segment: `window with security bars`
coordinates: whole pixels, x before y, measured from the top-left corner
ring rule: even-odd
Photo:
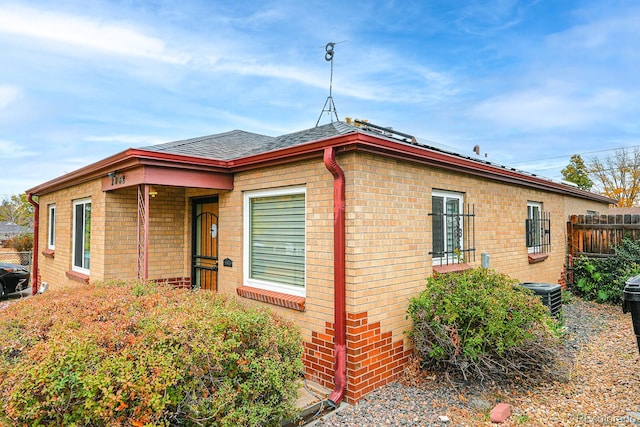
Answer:
[[[475,218],[474,205],[463,204],[463,195],[459,193],[434,191],[432,197],[432,211],[429,215],[432,219],[432,249],[429,253],[432,257],[434,265],[458,264],[475,260]]]
[[[255,192],[245,194],[245,240],[246,244],[245,281],[251,286],[295,295],[304,296],[305,292],[305,188],[296,188],[283,190]]]
[[[525,222],[526,242],[529,253],[537,254],[540,253],[548,253],[550,249],[550,212],[543,212],[541,203],[535,202],[528,202],[527,207],[527,218]]]

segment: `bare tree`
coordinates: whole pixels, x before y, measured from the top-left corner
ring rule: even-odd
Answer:
[[[625,148],[618,149],[612,154],[601,159],[597,157],[592,158],[589,164],[589,171],[590,175],[603,194],[614,199],[618,200],[618,206],[623,207],[630,207],[638,204],[640,200],[640,149],[637,147],[632,150]]]

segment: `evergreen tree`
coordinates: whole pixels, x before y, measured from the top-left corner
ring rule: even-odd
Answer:
[[[571,158],[568,166],[561,170],[562,175],[566,181],[574,183],[581,189],[586,190],[590,190],[594,184],[593,182],[589,177],[589,171],[583,160],[579,154],[574,154]]]

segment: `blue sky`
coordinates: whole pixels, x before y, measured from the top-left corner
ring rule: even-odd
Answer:
[[[36,185],[126,149],[238,129],[275,136],[315,126],[328,94],[330,66],[324,59],[325,43],[346,41],[335,45],[333,95],[339,118],[363,118],[471,156],[476,143],[486,159],[558,180],[571,155],[579,152],[586,159],[615,148],[640,145],[640,5],[636,0],[457,1],[453,0],[359,1],[306,0],[240,1],[104,1],[77,0],[0,2],[0,195],[18,194]]]

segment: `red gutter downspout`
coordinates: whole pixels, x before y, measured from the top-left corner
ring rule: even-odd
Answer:
[[[33,200],[33,194],[29,192],[28,197],[29,203],[34,206],[34,228],[33,251],[33,258],[31,271],[32,291],[32,296],[37,294],[38,288],[38,262],[39,220],[39,203]]]
[[[334,365],[335,372],[334,389],[328,399],[330,404],[337,406],[344,396],[347,384],[346,371],[346,298],[345,275],[345,179],[344,172],[336,162],[335,157],[335,147],[325,147],[324,152],[324,164],[334,178],[334,328],[335,332],[334,341]]]

